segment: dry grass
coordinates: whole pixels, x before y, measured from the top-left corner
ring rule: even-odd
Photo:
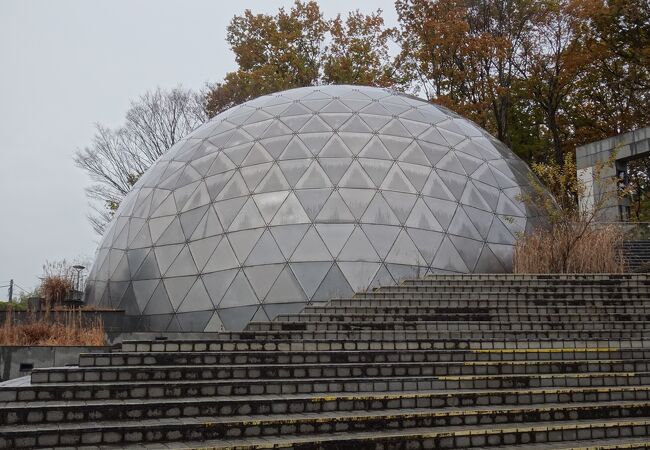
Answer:
[[[613,225],[595,227],[577,223],[573,226],[553,227],[546,229],[538,229],[520,236],[516,244],[514,256],[514,272],[519,273],[620,273],[624,271],[624,260],[622,252],[623,231],[620,227]]]
[[[47,275],[42,280],[40,289],[41,293],[47,304],[52,305],[62,303],[67,297],[69,292],[72,290],[73,286],[72,282],[69,278],[59,275]]]
[[[38,318],[34,315],[28,323],[16,323],[12,316],[12,311],[8,310],[5,322],[0,328],[0,345],[71,345],[94,346],[106,345],[106,341],[103,323],[100,318],[84,324],[80,310],[73,310],[52,314],[45,314],[42,318]]]

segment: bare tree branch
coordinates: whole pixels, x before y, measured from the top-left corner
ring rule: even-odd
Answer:
[[[143,173],[161,156],[177,142],[208,119],[204,109],[202,95],[180,87],[169,90],[158,89],[146,93],[133,102],[126,114],[124,126],[113,130],[98,124],[91,144],[82,150],[77,151],[74,158],[75,164],[88,174],[93,183],[85,189],[94,211],[88,216],[93,228],[98,234],[102,234],[106,225],[124,197]]]

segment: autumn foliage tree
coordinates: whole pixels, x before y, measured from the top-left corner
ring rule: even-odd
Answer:
[[[367,16],[356,10],[344,18],[326,19],[316,1],[303,2],[297,1],[288,11],[281,7],[276,15],[256,14],[247,9],[242,16],[235,16],[228,27],[226,38],[234,54],[238,69],[225,75],[223,81],[216,83],[207,95],[207,113],[212,116],[233,106],[261,95],[297,87],[316,85],[322,83],[355,84],[378,86],[390,86],[394,84],[388,48],[392,30],[386,28],[380,10]]]
[[[642,106],[648,102],[650,65],[650,10],[647,0],[397,0],[396,7],[398,12],[400,53],[396,61],[408,88],[422,92],[430,100],[441,103],[479,123],[528,160],[553,160],[561,166],[565,161],[564,154],[579,145],[650,124],[650,112]]]
[[[322,81],[326,83],[341,84],[364,85],[387,87],[396,84],[396,75],[393,67],[390,63],[389,43],[396,33],[395,29],[385,27],[383,19],[379,11],[368,15],[363,14],[358,11],[350,12],[345,20],[339,15],[328,24],[330,39],[329,43],[325,46],[322,57],[323,71]]]

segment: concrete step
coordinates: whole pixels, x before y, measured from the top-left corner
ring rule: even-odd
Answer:
[[[449,313],[445,312],[419,313],[409,313],[405,314],[395,313],[337,313],[333,312],[312,313],[304,311],[298,314],[280,314],[273,321],[278,322],[374,322],[378,323],[397,322],[456,322],[463,321],[468,322],[487,321],[509,323],[524,323],[528,322],[547,323],[602,322],[646,322],[650,324],[650,314],[644,314],[640,311],[626,314],[614,313],[609,314],[601,312],[580,313],[526,313],[493,311],[459,312]]]
[[[599,446],[643,448],[650,430],[650,276],[646,274],[558,275],[439,275],[416,280],[309,307],[300,314],[287,314],[270,323],[253,322],[245,331],[216,333],[189,342],[174,339],[125,341],[111,352],[80,355],[79,366],[33,370],[30,384],[0,388],[0,447],[13,448],[99,446],[109,448],[228,448],[414,448],[511,446],[530,449]]]
[[[402,320],[398,317],[395,321],[375,322],[364,320],[341,322],[329,322],[325,320],[318,322],[292,322],[284,321],[262,322],[251,322],[246,326],[246,331],[280,331],[284,330],[303,331],[392,330],[466,331],[497,332],[524,331],[528,332],[535,331],[543,332],[560,330],[565,333],[590,332],[604,332],[603,336],[616,331],[621,332],[621,336],[638,331],[645,331],[650,329],[650,321],[639,321],[635,320],[623,321],[604,321],[542,322],[537,320],[523,321],[474,320],[436,320],[408,321]]]
[[[117,421],[95,422],[83,426],[73,423],[64,423],[53,425],[22,425],[0,426],[0,448],[29,448],[82,445],[126,445],[134,443],[172,442],[262,436],[268,438],[283,434],[317,435],[328,433],[333,434],[352,431],[401,430],[426,427],[432,432],[440,432],[439,436],[454,436],[454,432],[462,432],[482,430],[500,436],[499,440],[477,440],[469,446],[506,443],[505,434],[516,434],[512,443],[521,442],[522,436],[532,432],[534,438],[527,442],[562,441],[568,429],[574,432],[573,439],[593,439],[601,437],[648,437],[650,422],[646,418],[650,411],[650,402],[600,402],[580,405],[550,404],[540,406],[530,405],[515,407],[452,408],[442,410],[422,408],[393,411],[389,410],[286,414],[255,416],[231,416],[225,417],[203,416],[184,418],[145,419],[134,421]],[[621,411],[625,411],[625,418],[620,417]],[[460,443],[455,445],[461,447],[469,445]]]
[[[390,292],[402,292],[409,290],[416,292],[473,292],[477,293],[484,292],[524,293],[545,294],[555,294],[559,293],[574,294],[586,293],[591,294],[635,292],[642,292],[647,290],[650,286],[649,280],[635,282],[617,283],[573,283],[569,284],[544,281],[529,283],[506,283],[498,281],[492,282],[472,281],[458,281],[445,282],[421,280],[402,284],[381,286],[365,292],[369,293],[381,291]]]
[[[527,443],[522,445],[512,444],[484,447],[471,446],[471,441],[462,440],[460,432],[452,435],[459,438],[455,442],[437,432],[430,433],[425,427],[421,432],[408,430],[404,432],[392,431],[359,432],[319,435],[317,440],[311,437],[303,437],[299,435],[292,435],[275,438],[282,448],[291,448],[329,450],[336,450],[358,448],[383,450],[388,446],[392,449],[419,449],[442,448],[473,448],[477,450],[513,449],[518,450],[604,450],[645,449],[650,448],[650,440],[644,437],[634,438],[612,438],[565,440],[561,443],[555,442],[531,444],[528,440],[533,437],[526,435],[520,435],[521,441]],[[191,449],[224,449],[252,450],[276,448],[267,438],[243,438],[235,440],[212,440],[203,442],[191,441],[180,442],[164,448]],[[478,433],[472,432],[467,435],[485,442],[501,439],[505,442],[510,442],[520,436],[484,434],[485,438],[477,438]],[[155,444],[150,445],[138,445],[137,449],[152,449],[157,448]],[[577,436],[575,430],[560,430],[567,436]],[[103,448],[122,448],[124,447],[104,446]],[[88,447],[78,447],[83,450]],[[610,434],[615,429],[610,429]]]
[[[0,425],[77,423],[86,422],[195,417],[200,416],[258,415],[337,412],[360,410],[390,410],[431,408],[478,408],[497,405],[502,407],[532,405],[539,407],[549,404],[568,403],[572,404],[618,402],[650,402],[650,386],[629,387],[496,390],[434,391],[370,392],[345,393],[341,392],[329,392],[325,394],[262,395],[248,396],[197,396],[189,398],[168,398],[116,400],[109,399],[74,401],[35,401],[0,404]]]
[[[506,302],[516,301],[525,304],[545,301],[550,302],[575,302],[580,301],[591,302],[604,301],[633,303],[647,299],[648,291],[635,288],[628,291],[601,291],[593,292],[576,290],[575,292],[558,291],[546,292],[538,290],[525,291],[519,290],[515,291],[492,289],[488,290],[478,287],[474,290],[461,289],[415,288],[409,288],[403,287],[369,292],[356,294],[354,298],[359,300],[388,298],[393,299],[420,299],[449,300],[453,299],[464,300],[490,300]]]
[[[494,281],[505,282],[531,281],[564,282],[580,282],[591,283],[622,282],[628,280],[638,280],[643,281],[648,279],[644,274],[626,273],[606,274],[608,273],[596,274],[535,274],[493,273],[475,273],[471,274],[434,274],[419,278],[409,278],[402,280],[402,284],[412,284],[420,282],[439,281],[471,281],[476,280],[486,282]]]
[[[446,437],[441,432],[432,432],[426,428],[401,431],[380,431],[327,434],[304,437],[299,435],[289,435],[274,439],[282,448],[291,448],[327,450],[356,449],[386,449],[473,448],[477,450],[490,450],[506,448],[516,450],[602,450],[645,449],[650,448],[650,440],[646,437],[623,437],[588,439],[567,439],[580,434],[586,436],[586,431],[573,429],[557,429],[557,434],[549,436],[560,436],[568,438],[560,442],[541,442],[544,435],[523,434],[517,435],[487,433],[483,430],[469,431],[458,431]],[[274,443],[265,438],[241,438],[230,440],[217,440],[186,442],[167,444],[165,448],[174,449],[225,449],[252,450],[276,448]],[[475,442],[498,442],[502,445],[474,446]],[[540,443],[531,443],[531,439],[539,439]],[[610,428],[608,433],[613,434],[616,429]],[[137,446],[138,449],[154,447],[145,446]],[[512,444],[519,439],[523,444]],[[601,435],[600,430],[595,430],[594,434]],[[78,447],[83,450],[88,447]],[[107,448],[119,448],[113,446]]]
[[[438,280],[424,278],[417,280],[407,280],[396,285],[382,286],[373,290],[386,289],[390,290],[431,288],[436,289],[459,289],[482,290],[498,289],[511,290],[526,290],[557,291],[564,290],[577,292],[582,289],[586,291],[611,290],[627,290],[632,288],[647,289],[650,283],[646,276],[642,279],[632,280],[613,280],[594,282],[581,280],[577,281],[537,280],[520,281],[494,280],[466,280],[462,279]]]
[[[363,305],[351,305],[307,306],[301,314],[343,314],[348,315],[361,314],[365,315],[386,314],[408,314],[415,315],[438,314],[464,314],[468,313],[481,314],[497,313],[502,314],[506,313],[539,315],[548,314],[578,315],[583,316],[590,314],[622,314],[626,315],[637,314],[650,316],[650,304],[642,306],[622,305],[600,305],[596,306],[576,305],[514,305],[508,308],[501,306],[477,306],[473,305],[463,306],[442,306],[429,304],[415,305],[404,305],[397,302],[393,306],[381,303],[375,304],[365,301]]]
[[[578,292],[582,290],[586,292],[625,291],[633,289],[646,290],[650,284],[650,279],[632,281],[618,282],[565,282],[542,280],[527,282],[484,281],[458,280],[443,281],[422,279],[420,280],[412,280],[393,285],[382,286],[366,292],[372,292],[380,290],[397,291],[406,289],[421,290],[425,289],[450,290],[456,290],[463,289],[477,291],[501,290],[508,291],[524,291],[557,292],[561,291]]]
[[[405,408],[443,408],[470,407],[475,408],[492,405],[509,406],[536,405],[564,403],[578,404],[584,403],[626,401],[645,402],[650,401],[650,386],[628,387],[495,390],[420,391],[364,392],[349,393],[341,392],[329,392],[325,394],[286,394],[281,397],[275,395],[221,396],[178,398],[111,399],[72,401],[35,401],[5,403],[0,409],[0,424],[44,424],[76,422],[115,421],[133,419],[150,419],[179,417],[280,414],[312,413],[360,410],[397,410]]]
[[[421,390],[495,389],[552,388],[602,388],[650,385],[650,372],[625,372],[618,372],[492,375],[471,375],[376,377],[369,378],[347,377],[294,378],[205,380],[135,381],[52,383],[23,386],[4,387],[0,392],[0,402],[65,401],[78,400],[82,401],[111,399],[120,400],[134,399],[189,398],[204,396],[282,395],[339,392],[355,393],[360,392],[395,392]]]
[[[470,361],[531,361],[623,359],[650,359],[650,349],[610,349],[564,349],[560,351],[496,351],[444,350],[361,350],[307,351],[229,351],[215,352],[211,351],[189,352],[133,352],[91,353],[80,354],[79,367],[130,366],[183,365],[274,364],[335,363],[423,362]]]
[[[470,333],[462,333],[418,331],[397,331],[369,330],[371,331],[319,332],[265,331],[251,332],[217,333],[209,339],[178,340],[124,341],[120,345],[122,351],[200,351],[207,349],[211,351],[250,350],[317,350],[360,349],[469,349],[482,350],[505,349],[521,349],[608,348],[646,348],[650,343],[642,334],[633,338],[609,337],[601,339],[579,333],[565,338],[556,337],[550,338],[537,335],[535,340],[516,340],[479,333],[479,338],[471,338]]]
[[[487,361],[465,362],[415,362],[351,363],[295,364],[289,365],[271,364],[172,366],[80,367],[67,367],[36,369],[32,370],[31,379],[33,384],[71,382],[149,381],[237,379],[310,378],[327,378],[417,376],[527,374],[642,371],[650,371],[650,360],[622,359],[603,359],[598,360],[542,361]]]
[[[509,295],[497,294],[491,296],[484,294],[473,296],[460,293],[439,295],[432,293],[382,293],[377,295],[350,299],[335,299],[328,303],[328,306],[336,307],[341,306],[409,306],[450,307],[469,308],[484,307],[508,309],[513,308],[533,308],[563,306],[586,307],[647,307],[649,294],[638,294],[638,297],[609,295],[596,297],[579,297],[571,298],[565,295],[555,297],[545,296],[534,297],[516,294]],[[326,306],[324,303],[313,306]]]

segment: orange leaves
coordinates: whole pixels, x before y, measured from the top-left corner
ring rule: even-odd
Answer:
[[[349,13],[345,21],[339,15],[329,23],[330,43],[324,48],[323,61],[323,81],[328,83],[379,86],[392,86],[395,82],[392,66],[388,50],[388,44],[395,30],[386,28],[379,11],[368,15],[356,11]]]
[[[224,81],[216,85],[207,96],[207,108],[210,115],[214,115],[232,106],[258,96],[286,89],[323,83],[352,84],[378,86],[391,86],[395,84],[396,77],[388,45],[395,31],[386,27],[380,11],[367,15],[357,11],[351,12],[344,19],[340,15],[330,21],[324,18],[317,1],[302,2],[297,0],[290,9],[279,8],[277,15],[255,14],[248,9],[242,16],[234,17],[228,29],[227,38],[239,66],[237,71],[226,74]]]

